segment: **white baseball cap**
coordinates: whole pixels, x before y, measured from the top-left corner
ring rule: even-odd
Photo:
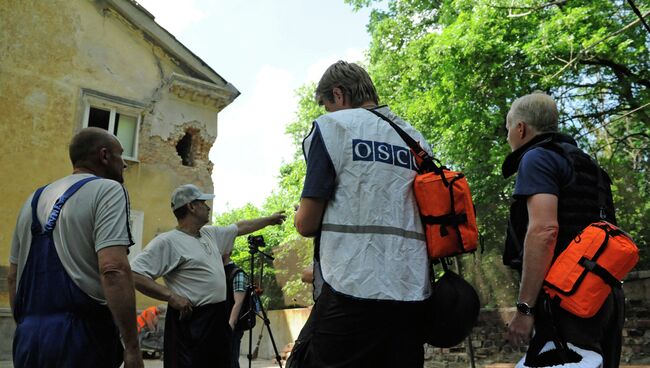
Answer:
[[[173,210],[175,210],[193,201],[198,200],[211,200],[216,196],[213,194],[208,194],[204,193],[196,186],[192,184],[185,184],[175,189],[172,194],[171,199],[171,206]]]

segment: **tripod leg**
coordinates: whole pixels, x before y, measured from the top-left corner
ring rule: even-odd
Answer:
[[[276,360],[280,368],[282,368],[281,358],[278,351],[273,335],[272,331],[270,327],[270,321],[268,318],[264,308],[261,302],[255,294],[254,301],[255,303],[259,303],[260,310],[262,314],[261,318],[263,319],[264,323],[265,324],[269,334],[270,340],[271,340],[275,355]]]

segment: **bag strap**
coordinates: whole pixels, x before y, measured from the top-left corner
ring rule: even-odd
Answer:
[[[607,220],[606,209],[606,201],[604,193],[606,187],[603,179],[603,175],[602,170],[600,166],[596,165],[597,171],[597,186],[598,198],[599,212],[599,216],[601,220],[605,221]]]
[[[569,362],[568,355],[570,351],[566,340],[559,329],[557,328],[552,305],[554,302],[546,293],[538,300],[540,307],[537,311],[539,315],[537,318],[543,319],[545,324],[545,328],[535,332],[540,334],[540,336],[535,335],[531,341],[527,354],[526,365],[528,365],[530,358],[532,362],[538,357],[541,351],[548,340],[553,342],[558,353],[558,356],[562,362],[564,364]]]
[[[595,261],[587,259],[586,257],[582,257],[578,263],[584,267],[587,270],[595,274],[608,284],[613,288],[621,288],[621,282],[615,277],[607,270],[601,266],[596,263]]]
[[[428,172],[433,172],[440,175],[446,183],[446,179],[443,174],[441,166],[436,165],[434,158],[427,153],[417,141],[416,141],[401,128],[386,116],[373,109],[366,109],[388,123],[398,134],[420,160],[419,166],[421,171]]]
[[[42,233],[42,227],[38,219],[37,212],[37,208],[40,197],[43,191],[47,186],[47,185],[36,190],[33,195],[31,203],[31,207],[32,221],[31,227],[32,237]]]

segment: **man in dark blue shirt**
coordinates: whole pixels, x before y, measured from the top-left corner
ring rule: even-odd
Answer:
[[[508,236],[504,256],[504,263],[522,272],[518,298],[517,311],[508,325],[507,339],[515,345],[528,344],[535,329],[534,340],[543,344],[555,337],[561,338],[577,347],[597,353],[602,356],[603,367],[617,367],[620,358],[622,321],[622,291],[614,290],[596,315],[589,318],[579,318],[553,304],[550,313],[539,306],[544,295],[542,287],[545,276],[555,258],[563,251],[574,237],[586,226],[601,219],[615,223],[615,219],[608,177],[606,185],[600,178],[608,176],[585,153],[578,149],[573,139],[557,132],[558,124],[558,111],[554,100],[546,94],[537,92],[514,100],[506,119],[507,140],[513,151],[506,159],[503,166],[503,174],[507,177],[517,172],[513,203],[511,210]]]

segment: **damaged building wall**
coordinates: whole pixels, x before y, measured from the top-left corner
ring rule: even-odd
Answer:
[[[199,80],[200,73],[190,73],[188,65],[159,44],[110,5],[114,3],[136,6],[127,1],[60,0],[42,1],[11,1],[0,1],[0,108],[3,112],[0,122],[0,165],[3,179],[0,184],[4,198],[0,218],[0,268],[6,268],[17,213],[29,194],[38,187],[72,172],[66,147],[73,135],[87,123],[89,106],[103,99],[119,113],[121,106],[136,118],[135,139],[137,156],[130,160],[125,175],[125,185],[130,193],[132,210],[142,219],[141,240],[144,245],[157,234],[174,227],[176,222],[170,209],[170,194],[176,186],[186,183],[195,183],[206,191],[212,191],[211,169],[208,153],[217,136],[217,115],[238,93],[234,87],[222,88],[215,84],[219,80]],[[188,133],[191,137],[188,149],[191,156],[191,165],[184,165],[176,146]]]

